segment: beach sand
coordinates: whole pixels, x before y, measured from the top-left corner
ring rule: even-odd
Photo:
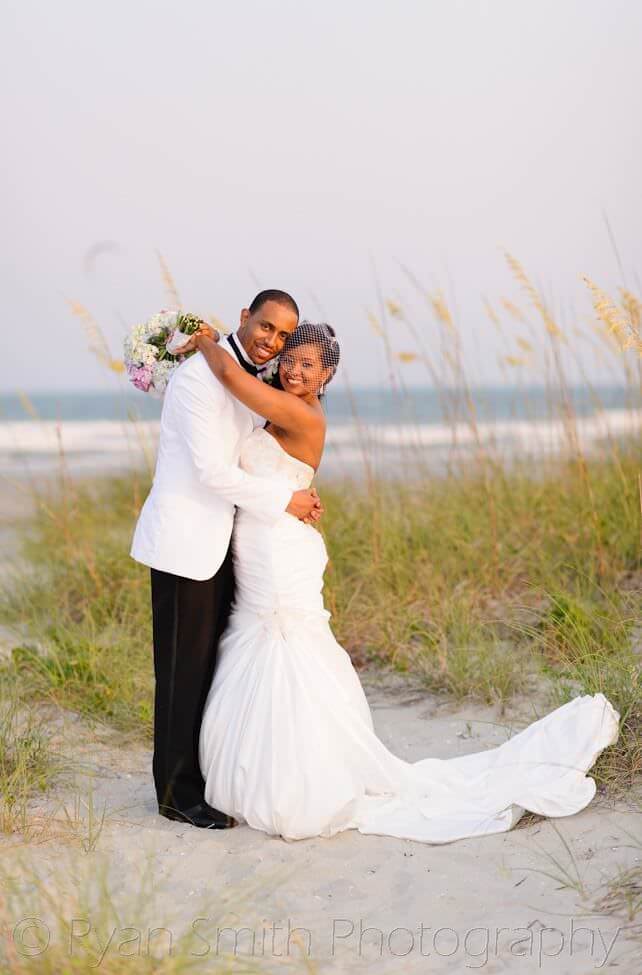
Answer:
[[[509,833],[436,846],[349,831],[331,837],[288,842],[242,826],[210,832],[159,817],[151,778],[151,748],[124,743],[114,730],[90,726],[73,714],[48,711],[45,718],[63,753],[76,764],[75,781],[32,803],[32,822],[43,826],[28,839],[15,835],[0,838],[3,866],[18,878],[34,870],[54,897],[67,898],[72,880],[84,871],[107,871],[110,894],[120,903],[120,926],[145,931],[165,925],[176,939],[195,928],[201,936],[194,950],[210,956],[216,952],[216,929],[225,926],[218,951],[231,950],[233,929],[239,932],[238,954],[281,967],[290,951],[290,964],[303,972],[293,928],[298,928],[313,971],[458,972],[481,966],[485,972],[551,972],[577,975],[618,962],[618,971],[631,973],[637,947],[623,917],[593,915],[605,879],[613,876],[617,867],[639,866],[640,850],[630,849],[628,832],[639,830],[639,805],[597,797],[581,813],[553,821],[530,816]],[[390,748],[410,761],[428,756],[448,757],[495,746],[535,717],[532,700],[517,701],[502,718],[494,707],[456,703],[428,693],[417,683],[390,671],[361,672],[378,733]],[[563,886],[563,870],[581,878],[587,896]],[[105,942],[99,907],[87,914]],[[149,885],[141,890],[141,878],[147,869]],[[79,911],[69,904],[68,924]],[[37,914],[32,895],[27,914]]]
[[[165,925],[175,939],[196,930],[194,950],[204,956],[196,971],[211,971],[216,954],[233,949],[233,930],[238,932],[237,955],[275,970],[334,972],[460,972],[479,967],[487,973],[555,971],[556,975],[582,975],[599,968],[635,974],[641,934],[621,916],[594,914],[605,882],[621,868],[639,867],[640,849],[632,847],[629,832],[640,834],[640,804],[597,797],[581,813],[554,821],[528,815],[509,833],[437,846],[347,831],[332,838],[289,842],[240,826],[225,831],[205,831],[158,816],[151,772],[151,748],[125,740],[118,732],[44,705],[37,708],[51,741],[75,770],[68,779],[31,804],[31,832],[0,836],[1,871],[23,885],[22,901],[9,910],[9,929],[28,915],[49,923],[52,938],[48,950],[63,937],[38,899],[33,873],[41,880],[69,929],[75,917],[86,916],[94,930],[72,946],[96,964],[98,945],[90,940],[95,933],[113,955],[132,927],[148,937],[150,929]],[[498,707],[459,702],[432,693],[404,674],[370,668],[360,671],[380,738],[406,760],[458,755],[495,746],[551,708],[544,696],[532,695],[514,700],[502,715]],[[100,870],[106,870],[107,888],[121,911],[116,933],[104,929],[104,914],[74,900],[81,875],[89,876],[90,901],[98,895]],[[6,552],[17,520],[29,516],[29,496],[19,486],[3,492],[1,531]],[[564,884],[564,870],[583,883],[580,891]],[[11,636],[4,630],[0,642],[9,650]],[[217,944],[216,927],[226,927]],[[156,953],[168,952],[161,940]]]

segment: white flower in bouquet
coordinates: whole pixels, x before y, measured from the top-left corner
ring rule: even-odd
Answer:
[[[152,366],[157,362],[159,349],[152,345],[146,344],[141,346],[140,353],[142,364],[146,366]]]
[[[180,348],[202,323],[201,319],[193,314],[170,310],[162,310],[144,323],[134,325],[124,340],[124,357],[127,373],[134,386],[143,391],[159,397],[163,395],[173,372],[182,361],[194,353],[180,354]]]
[[[167,384],[172,373],[176,367],[175,363],[168,361],[163,361],[155,364],[152,370],[152,374],[153,378],[152,382],[153,390],[157,395],[162,396],[165,391]]]

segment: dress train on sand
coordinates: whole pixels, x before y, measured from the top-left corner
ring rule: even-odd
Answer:
[[[586,807],[596,792],[595,781],[586,775],[603,749],[617,741],[620,718],[604,694],[582,695],[550,712],[496,748],[448,759],[429,758],[410,763],[393,754],[375,734],[370,707],[349,655],[334,639],[321,593],[327,554],[321,533],[286,513],[271,527],[242,510],[237,513],[232,540],[237,592],[229,623],[219,645],[217,665],[204,710],[199,742],[199,757],[208,803],[254,828],[289,839],[331,835],[347,829],[432,843],[508,831],[527,810],[551,817],[569,816]],[[288,454],[266,429],[257,428],[242,446],[241,465],[253,475],[286,478],[294,490],[310,486],[314,469]]]

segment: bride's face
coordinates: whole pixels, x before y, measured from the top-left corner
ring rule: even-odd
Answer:
[[[324,368],[319,348],[313,344],[303,344],[292,349],[281,353],[279,361],[279,377],[284,390],[299,396],[303,396],[317,393],[324,382],[328,377],[330,369]]]

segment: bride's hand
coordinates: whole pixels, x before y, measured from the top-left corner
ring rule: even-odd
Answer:
[[[180,350],[181,355],[199,348],[199,341],[204,338],[209,339],[215,342],[219,342],[220,338],[220,333],[206,322],[201,322],[198,329],[190,336],[188,341]]]
[[[198,330],[194,333],[194,337],[197,342],[199,338],[205,337],[210,339],[215,342],[219,342],[220,338],[220,333],[208,323],[202,322],[199,326]]]

